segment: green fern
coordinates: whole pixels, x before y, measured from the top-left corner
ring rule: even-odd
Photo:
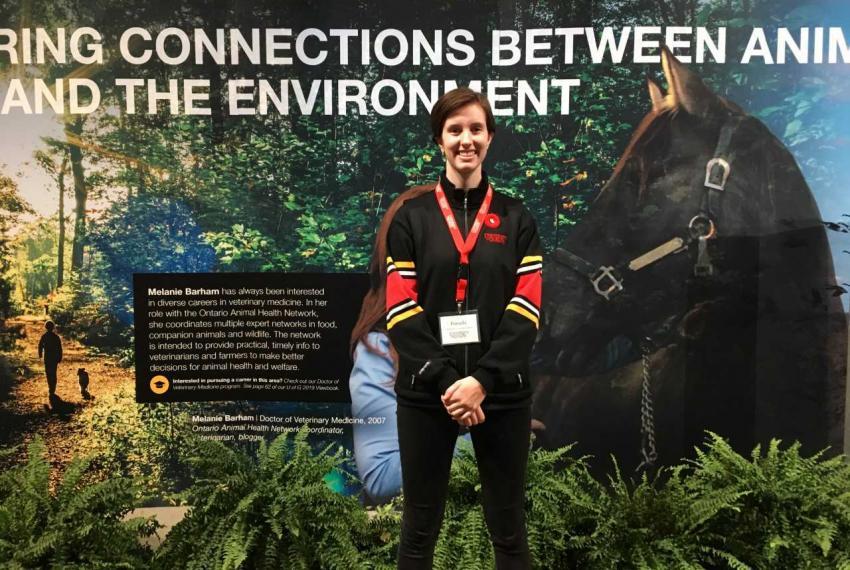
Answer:
[[[369,520],[368,535],[371,539],[368,555],[369,568],[377,570],[391,570],[396,568],[396,559],[400,536],[401,514],[403,507],[403,497],[397,497],[385,505],[378,506]]]
[[[764,451],[758,445],[747,459],[736,453],[722,437],[709,433],[705,450],[699,450],[696,459],[689,463],[687,475],[682,484],[690,495],[726,497],[735,507],[718,511],[711,519],[708,529],[717,536],[727,536],[723,549],[742,564],[757,568],[835,568],[846,566],[850,547],[850,469],[841,456],[824,460],[825,452],[820,452],[810,457],[800,456],[800,446],[797,442],[782,450],[780,441],[772,440]]]
[[[597,568],[730,568],[734,570],[802,568],[850,570],[850,468],[841,457],[825,458],[824,452],[803,458],[798,444],[783,448],[777,440],[742,457],[721,437],[711,434],[692,460],[631,481],[625,477],[614,460],[609,480],[601,483],[590,474],[585,458],[572,458],[570,447],[552,451],[534,450],[529,457],[526,496],[527,527],[533,566],[538,569]],[[269,444],[261,443],[254,457],[215,442],[199,442],[189,454],[195,482],[187,498],[194,506],[186,518],[174,528],[153,562],[161,568],[212,569],[275,568],[393,569],[398,545],[402,497],[376,511],[370,520],[355,499],[340,496],[329,489],[322,479],[347,460],[342,450],[313,452],[304,429],[293,437],[282,436]],[[141,519],[122,521],[139,494],[134,482],[121,479],[93,480],[88,460],[73,460],[53,496],[48,491],[50,472],[43,442],[37,440],[30,446],[28,463],[0,474],[0,557],[10,568],[149,568],[150,554],[137,540],[154,532],[154,523]],[[467,445],[453,462],[444,522],[435,551],[435,568],[492,568],[493,552],[480,502],[481,488],[473,452]]]
[[[341,450],[314,452],[307,441],[307,430],[302,428],[295,436],[282,435],[269,444],[261,442],[254,457],[216,442],[200,441],[189,459],[195,473],[195,482],[186,499],[193,506],[183,521],[176,525],[156,555],[155,562],[162,568],[201,568],[231,570],[246,568],[313,568],[349,570],[368,566],[366,553],[371,547],[370,526],[365,512],[356,499],[335,494],[323,481],[328,472],[340,468],[346,459]]]
[[[55,494],[49,492],[50,465],[46,458],[46,445],[37,437],[28,447],[28,463],[0,473],[0,557],[10,568],[148,568],[151,552],[140,544],[139,539],[153,534],[158,526],[151,519],[122,520],[137,504],[139,489],[135,481],[119,478],[96,481],[87,477],[90,472],[90,460],[76,458],[68,466]]]

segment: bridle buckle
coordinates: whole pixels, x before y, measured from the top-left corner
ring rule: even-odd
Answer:
[[[706,174],[704,183],[704,187],[720,191],[725,191],[725,186],[731,170],[729,163],[724,158],[714,157],[706,163]],[[712,175],[716,166],[722,169],[719,182],[712,182],[717,178],[712,176]]]
[[[595,291],[607,300],[623,290],[623,280],[617,276],[616,271],[613,266],[600,266],[596,273],[590,279]],[[607,287],[603,287],[602,282],[607,278],[610,282]]]

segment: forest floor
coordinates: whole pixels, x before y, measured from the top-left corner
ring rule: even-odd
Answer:
[[[45,317],[28,315],[6,320],[8,327],[21,327],[22,337],[18,339],[15,351],[19,366],[8,396],[0,400],[0,445],[6,447],[30,443],[37,434],[44,439],[52,467],[51,482],[55,483],[71,459],[76,455],[83,438],[83,425],[73,419],[86,408],[97,406],[98,399],[111,394],[132,381],[132,371],[119,366],[115,358],[103,355],[91,355],[85,347],[76,341],[62,337],[62,332],[57,330],[63,345],[63,358],[58,368],[56,393],[62,401],[53,411],[48,408],[48,390],[43,363],[38,357],[38,342],[44,331]],[[95,398],[87,401],[82,397],[77,374],[78,368],[85,368],[90,377],[89,392]],[[21,461],[26,453],[22,450],[10,459],[14,463]]]

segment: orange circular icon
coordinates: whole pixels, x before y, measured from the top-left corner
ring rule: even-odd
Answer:
[[[158,375],[153,377],[150,381],[150,387],[152,392],[159,395],[163,394],[169,390],[170,384],[168,378],[162,375]]]

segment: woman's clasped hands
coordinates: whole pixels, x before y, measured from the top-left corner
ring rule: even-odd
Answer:
[[[483,387],[473,376],[468,376],[453,383],[441,397],[442,402],[450,416],[462,426],[469,427],[483,423],[485,419],[485,415],[481,407],[482,402],[487,395]]]

